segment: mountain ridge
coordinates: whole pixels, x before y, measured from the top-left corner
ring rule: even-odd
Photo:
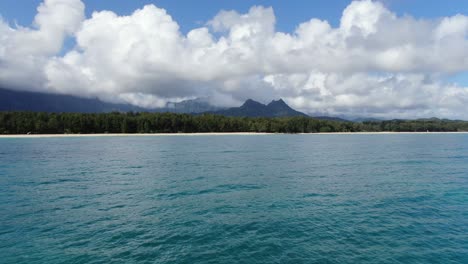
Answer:
[[[176,102],[168,102],[164,107],[158,108],[145,108],[123,103],[110,103],[102,101],[97,98],[85,98],[69,95],[53,94],[38,92],[9,90],[11,89],[0,88],[0,111],[19,111],[69,113],[93,113],[116,112],[162,112],[193,114],[215,114],[228,116],[263,117],[292,117],[297,116],[310,117],[307,114],[294,110],[282,99],[274,100],[265,105],[252,99],[247,99],[240,107],[223,108],[210,104],[207,98],[198,98]],[[315,117],[311,116],[312,118],[324,120],[347,121],[343,119],[334,117],[322,116]]]
[[[308,115],[298,111],[294,110],[281,99],[272,101],[266,105],[248,98],[240,107],[234,107],[223,110],[206,112],[209,113],[223,115],[223,116],[246,117],[292,117],[299,116],[308,117]]]
[[[199,113],[207,111],[215,111],[223,109],[209,104],[207,100],[199,99],[186,100],[181,102],[168,102],[165,107],[159,108],[145,108],[123,103],[108,103],[96,98],[84,98],[70,95],[52,94],[39,92],[23,91],[17,91],[8,89],[0,88],[0,111],[26,111],[39,112],[88,113],[119,112],[162,112],[185,113]]]
[[[74,112],[79,113],[97,113],[117,111],[117,112],[144,111],[144,108],[139,107],[127,104],[120,104],[104,102],[96,98],[83,98],[75,96],[26,91],[17,91],[1,88],[0,89],[0,111],[21,111],[44,112],[57,112],[70,113]]]

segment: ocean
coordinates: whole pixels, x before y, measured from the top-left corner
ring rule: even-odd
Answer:
[[[468,134],[429,134],[270,135],[138,136],[54,138],[0,138],[0,263],[468,263]]]

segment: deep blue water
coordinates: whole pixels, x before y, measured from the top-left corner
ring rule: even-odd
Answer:
[[[0,139],[0,263],[468,263],[468,134],[423,134],[393,135],[265,135],[243,136],[185,136]]]

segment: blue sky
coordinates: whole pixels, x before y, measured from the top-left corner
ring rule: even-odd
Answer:
[[[244,13],[253,5],[270,6],[274,8],[277,20],[277,31],[292,32],[298,24],[313,18],[319,18],[329,21],[334,27],[338,24],[343,10],[351,1],[347,0],[317,1],[291,0],[286,1],[282,0],[199,0],[195,1],[179,0],[114,0],[110,1],[104,0],[84,0],[86,7],[86,14],[88,18],[94,10],[111,10],[120,15],[127,15],[147,4],[154,4],[159,7],[167,10],[180,25],[182,32],[186,32],[202,23],[211,19],[221,10],[234,10]],[[384,0],[383,3],[391,10],[399,15],[408,14],[417,18],[435,18],[454,15],[459,13],[464,14],[468,13],[468,1],[449,0],[445,1],[435,0]],[[17,21],[21,25],[30,25],[36,13],[36,8],[43,1],[39,0],[1,0],[0,5],[0,15],[9,22]]]
[[[282,98],[295,108],[310,113],[320,113],[332,115],[351,115],[383,118],[432,117],[468,118],[468,16],[468,1],[410,0],[343,0],[327,1],[281,0],[78,0],[1,0],[0,5],[0,78],[0,85],[19,89],[52,92],[99,98],[106,101],[123,102],[146,107],[158,107],[168,102],[204,97],[219,105],[234,106],[249,98],[264,102]],[[38,7],[43,1],[45,6],[40,10],[39,27],[32,26]],[[117,16],[103,12],[92,18],[92,12],[112,10]],[[168,18],[161,9],[165,9],[172,19]]]

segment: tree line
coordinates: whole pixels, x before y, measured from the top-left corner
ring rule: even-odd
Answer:
[[[197,115],[168,113],[121,113],[117,112],[92,114],[78,113],[54,113],[32,112],[0,112],[0,134],[55,134],[72,133],[76,134],[105,133],[195,133],[218,132],[258,132],[281,133],[307,133],[330,132],[380,132],[384,131],[403,132],[443,132],[468,131],[468,121],[455,121],[435,119],[419,120],[400,120],[357,122],[334,121],[328,120],[320,120],[309,117],[250,118],[246,117],[228,117],[210,114]]]

